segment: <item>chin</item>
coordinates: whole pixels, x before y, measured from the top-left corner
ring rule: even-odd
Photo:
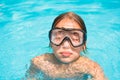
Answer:
[[[62,62],[60,63],[67,64],[71,63],[75,60],[69,60],[63,59],[58,61]]]

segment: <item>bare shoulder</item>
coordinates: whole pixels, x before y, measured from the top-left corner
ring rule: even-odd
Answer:
[[[44,54],[36,57],[32,59],[31,63],[32,61],[31,65],[36,67],[32,69],[38,69],[34,71],[40,71],[44,72],[45,75],[54,76],[55,72],[57,71],[55,63],[56,62],[53,54],[47,53],[49,54]]]
[[[80,62],[83,67],[83,70],[86,70],[84,72],[91,74],[94,78],[96,80],[106,80],[103,69],[102,68],[98,63],[86,57],[81,57],[78,62]],[[82,68],[81,67],[81,69],[82,69]]]
[[[31,63],[29,68],[26,73],[26,80],[36,80],[36,79],[40,77],[38,76],[37,75],[39,74],[44,76],[43,69],[44,71],[46,67],[44,66],[46,66],[45,63],[45,59],[48,59],[46,58],[52,56],[49,54],[42,54],[44,55],[37,56],[31,60]]]
[[[39,56],[36,56],[36,57],[32,59],[31,63],[33,64],[31,65],[34,65],[39,68],[43,65],[47,63],[45,62],[47,62],[52,59],[51,56],[52,58],[52,54],[48,53],[44,54],[43,54]]]
[[[90,65],[94,67],[97,66],[95,67],[100,67],[100,65],[96,62],[92,60],[87,57],[83,57],[85,56],[81,57],[79,61],[80,61],[85,64]]]
[[[86,69],[88,69],[88,71],[91,70],[95,70],[96,69],[102,71],[102,69],[100,65],[96,62],[86,57],[81,57],[78,61],[78,63],[79,61],[82,66],[86,66]]]
[[[99,66],[99,64],[92,60],[87,57],[82,56],[72,65],[76,65],[77,63],[77,66],[84,67],[88,68],[86,67],[89,66],[87,67]]]

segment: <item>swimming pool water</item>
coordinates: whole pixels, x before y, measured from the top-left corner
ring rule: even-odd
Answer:
[[[5,0],[0,0],[0,80],[21,80],[22,76],[23,78],[25,74],[25,72],[29,66],[29,63],[32,58],[38,55],[48,52],[52,52],[52,51],[49,47],[48,31],[50,30],[52,22],[56,16],[57,16],[61,13],[68,11],[72,11],[80,15],[84,20],[86,24],[88,32],[87,34],[88,36],[87,44],[88,50],[89,53],[85,55],[87,56],[100,64],[109,80],[120,80],[120,5],[120,1],[118,0],[111,0],[107,1],[103,0],[74,0],[56,1],[52,1],[42,0],[44,1],[36,0]]]

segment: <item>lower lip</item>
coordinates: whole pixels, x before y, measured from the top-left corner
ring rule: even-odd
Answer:
[[[72,54],[69,52],[61,52],[62,56],[64,57],[68,57]]]

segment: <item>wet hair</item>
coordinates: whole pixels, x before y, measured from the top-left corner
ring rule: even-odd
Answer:
[[[59,23],[62,19],[67,18],[71,19],[77,22],[80,26],[82,30],[86,33],[87,33],[86,27],[84,22],[82,18],[78,15],[72,12],[68,12],[61,14],[57,17],[55,18],[52,25],[52,29],[56,27],[54,26],[58,25],[56,24]]]
[[[53,22],[51,30],[52,28],[53,30],[56,26],[58,22],[59,23],[62,19],[67,18],[73,20],[78,23],[80,27],[84,32],[85,33],[84,36],[84,41],[85,47],[86,49],[86,45],[87,35],[87,30],[84,22],[82,18],[78,15],[73,12],[68,12],[61,14],[55,18]],[[85,50],[84,49],[84,51],[85,51]]]

